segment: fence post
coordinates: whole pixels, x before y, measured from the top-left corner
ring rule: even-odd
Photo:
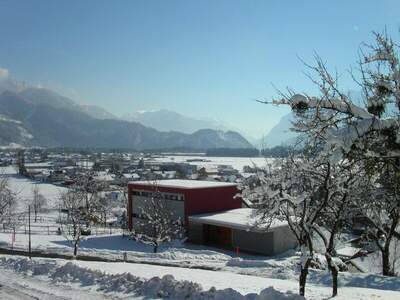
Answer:
[[[239,256],[239,247],[235,247],[236,256]]]

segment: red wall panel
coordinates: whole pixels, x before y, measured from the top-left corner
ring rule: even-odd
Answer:
[[[215,212],[231,209],[240,208],[242,205],[242,201],[240,197],[235,197],[239,192],[236,186],[202,188],[189,188],[191,189],[182,188],[164,187],[160,186],[156,189],[161,192],[172,193],[182,193],[185,197],[185,224],[188,225],[188,216],[191,215],[204,213]],[[132,195],[131,190],[142,190],[155,191],[155,186],[136,184],[133,183],[128,185],[128,189],[129,193],[128,198],[128,206],[127,210],[128,220],[128,228],[132,231]]]

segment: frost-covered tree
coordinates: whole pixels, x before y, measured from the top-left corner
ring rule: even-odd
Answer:
[[[322,153],[316,148],[309,148],[300,155],[291,155],[287,158],[278,160],[268,168],[258,172],[258,182],[248,186],[242,191],[242,196],[254,203],[260,218],[258,222],[268,226],[277,220],[286,221],[295,237],[301,250],[299,288],[299,294],[304,295],[309,267],[318,264],[314,242],[317,237],[322,238],[325,248],[324,254],[333,279],[333,295],[337,295],[337,277],[341,261],[336,256],[335,246],[339,234],[347,222],[350,205],[350,191],[354,177],[350,166],[343,161],[340,163],[332,162],[326,153]]]
[[[346,93],[340,90],[337,76],[330,73],[321,58],[316,57],[316,66],[309,66],[316,76],[309,76],[319,88],[320,92],[319,96],[312,96],[305,94],[297,94],[290,90],[286,93],[281,93],[281,98],[271,102],[280,105],[289,105],[299,118],[295,124],[296,130],[307,134],[316,140],[324,141],[322,151],[331,151],[331,157],[337,159],[346,159],[359,165],[376,193],[374,199],[367,204],[359,206],[359,212],[371,221],[373,230],[372,234],[382,254],[382,274],[391,276],[393,272],[390,267],[390,252],[392,240],[396,238],[400,215],[400,201],[398,194],[400,183],[399,178],[400,156],[400,69],[398,50],[399,46],[392,41],[386,34],[374,33],[376,43],[372,45],[365,45],[360,52],[359,69],[359,75],[352,73],[353,79],[362,87],[364,102],[354,100]]]
[[[33,209],[34,213],[34,222],[37,222],[37,215],[38,213],[43,211],[47,204],[47,201],[45,197],[40,193],[40,190],[36,183],[32,189],[32,198],[31,205]]]
[[[6,177],[1,177],[0,175],[0,223],[4,223],[6,222],[11,223],[14,216],[15,211],[17,203],[16,199],[16,195],[13,193],[9,187],[8,178]]]
[[[75,179],[75,183],[69,187],[69,190],[74,192],[77,197],[81,199],[83,207],[85,213],[87,226],[89,226],[91,222],[95,221],[97,219],[101,219],[101,211],[103,210],[104,204],[99,194],[105,187],[104,183],[95,180],[93,176],[92,172],[86,172],[81,174]]]
[[[361,196],[357,188],[359,178],[357,175],[358,168],[350,163],[346,160],[335,161],[331,161],[329,155],[320,153],[313,159],[320,162],[315,170],[320,176],[318,195],[321,209],[319,217],[314,227],[316,233],[323,241],[324,254],[328,268],[332,277],[332,296],[338,295],[338,272],[346,268],[343,262],[337,257],[336,247],[341,233],[350,226],[352,217],[355,210],[354,203],[358,201]]]
[[[92,174],[89,172],[80,175],[75,179],[75,183],[68,187],[68,190],[60,195],[60,208],[65,211],[66,211],[67,215],[62,221],[62,225],[64,228],[63,232],[67,239],[73,243],[74,251],[74,255],[76,255],[78,250],[79,244],[81,240],[82,234],[88,231],[92,223],[101,218],[98,213],[101,211],[102,204],[100,200],[99,193],[103,188],[103,184],[94,180]]]
[[[363,185],[361,191],[363,199],[368,199],[368,201],[357,201],[357,212],[367,220],[365,231],[363,236],[368,240],[372,240],[380,252],[382,257],[382,274],[393,276],[400,271],[395,269],[396,263],[396,247],[400,241],[399,236],[399,208],[398,208],[400,196],[399,184],[400,178],[400,171],[392,169],[392,165],[378,164],[382,168],[378,171],[374,171],[374,175],[364,174],[362,183]]]
[[[242,197],[255,203],[257,203],[256,208],[260,217],[258,222],[266,224],[267,229],[275,220],[286,221],[290,229],[294,235],[301,250],[300,276],[299,283],[299,293],[304,296],[308,271],[314,257],[313,230],[313,225],[317,220],[317,214],[318,208],[315,204],[315,198],[316,188],[307,171],[308,167],[306,159],[297,159],[292,156],[288,158],[277,161],[277,164],[258,172],[259,184],[245,188],[242,192]]]
[[[157,253],[159,247],[162,243],[170,241],[174,239],[179,239],[183,238],[183,228],[182,219],[174,217],[174,213],[168,205],[168,200],[164,198],[162,193],[158,189],[156,180],[152,185],[151,196],[141,204],[137,217],[140,221],[134,225],[132,236],[139,241],[153,246],[154,253]]]
[[[66,239],[72,243],[74,249],[73,253],[76,257],[82,235],[82,233],[87,227],[87,216],[84,210],[84,206],[83,199],[80,194],[73,190],[69,190],[64,192],[60,194],[60,205],[65,212],[66,210],[66,217],[61,220],[61,222],[63,229],[62,231]]]

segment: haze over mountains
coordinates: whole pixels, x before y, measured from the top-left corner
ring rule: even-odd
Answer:
[[[198,130],[206,128],[208,129],[221,130],[228,130],[223,125],[211,120],[202,120],[186,116],[171,110],[162,109],[160,110],[144,111],[140,111],[129,114],[124,115],[122,118],[123,120],[138,122],[146,126],[151,127],[160,131],[177,131],[189,134],[193,133]]]
[[[174,131],[161,132],[153,128],[147,127],[137,122],[124,121],[119,119],[100,107],[87,105],[79,105],[72,100],[50,90],[30,86],[26,84],[8,79],[0,82],[0,145],[7,145],[11,143],[26,145],[53,147],[61,146],[76,147],[91,147],[145,149],[164,149],[177,148],[198,149],[221,148],[252,148],[251,144],[238,133],[231,131],[224,131],[209,129],[201,129],[191,134]]]
[[[229,126],[213,120],[205,120],[186,116],[176,112],[164,109],[159,110],[134,112],[119,118],[101,107],[93,105],[82,105],[51,90],[35,86],[9,78],[0,79],[0,145],[7,145],[11,143],[39,146],[104,147],[147,149],[185,148],[192,149],[227,148],[271,147],[291,143],[297,135],[290,131],[291,122],[293,118],[291,114],[283,117],[262,140],[255,140],[242,133],[235,130],[229,130]]]
[[[291,130],[294,117],[293,113],[289,113],[281,118],[279,122],[265,135],[261,142],[261,148],[266,147],[271,147],[283,145],[289,145],[293,143],[298,135],[298,134],[292,131]]]

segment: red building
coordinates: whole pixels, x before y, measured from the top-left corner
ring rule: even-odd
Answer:
[[[239,192],[236,184],[229,183],[189,180],[159,180],[156,184],[146,181],[139,181],[128,183],[128,229],[132,230],[136,220],[134,219],[139,218],[140,207],[152,194],[156,190],[162,194],[163,199],[168,200],[168,206],[173,214],[174,218],[182,218],[187,226],[188,224],[188,217],[191,215],[228,210],[242,207],[242,201],[240,197],[235,197]]]

